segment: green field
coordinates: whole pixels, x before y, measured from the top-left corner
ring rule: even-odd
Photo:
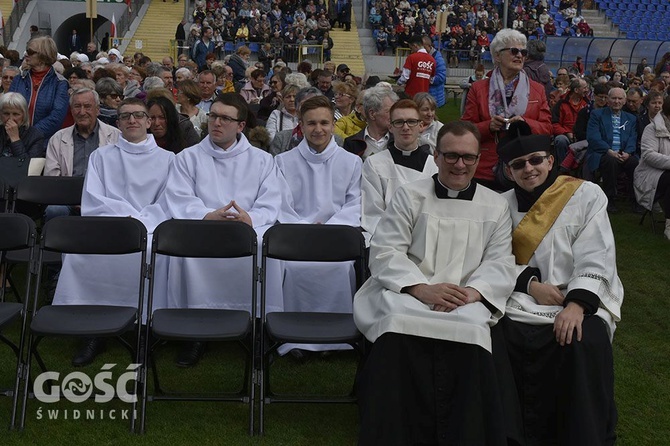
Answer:
[[[43,404],[29,399],[25,432],[4,432],[0,444],[89,445],[210,444],[233,445],[351,445],[356,443],[357,411],[355,405],[334,405],[276,404],[266,408],[266,436],[252,438],[246,434],[247,416],[246,407],[238,403],[151,402],[148,407],[147,433],[143,436],[129,434],[127,420],[71,420],[73,409],[99,411],[102,405],[91,402],[77,404],[66,401],[52,404]],[[617,244],[619,273],[626,291],[622,320],[615,335],[614,344],[616,396],[619,411],[618,444],[636,446],[668,444],[670,436],[670,320],[664,313],[670,311],[670,243],[660,234],[652,234],[649,221],[639,227],[639,215],[620,213],[611,217]],[[159,351],[157,358],[165,388],[228,390],[235,389],[241,380],[242,356],[236,346],[210,346],[202,362],[195,368],[186,370],[175,367],[173,361],[179,345],[170,345]],[[324,392],[347,392],[356,369],[353,354],[345,353],[324,358],[314,358],[304,365],[298,365],[290,359],[281,359],[276,363],[275,390],[314,389]],[[48,367],[62,372],[61,378],[72,370],[68,364],[78,344],[70,340],[47,340],[40,347]],[[129,359],[123,347],[113,344],[94,364],[81,370],[92,376],[106,363],[117,363],[124,369]],[[0,386],[6,388],[12,385],[13,358],[8,348],[0,348]],[[9,424],[10,398],[0,398],[0,424]],[[457,113],[452,99],[439,113],[442,119],[449,119]],[[123,402],[113,401],[103,406],[105,410],[128,408]],[[47,409],[60,411],[58,420],[49,419]],[[62,419],[63,409],[68,411],[70,419]],[[43,419],[38,419],[38,410],[41,406]],[[35,365],[32,372],[39,373]]]

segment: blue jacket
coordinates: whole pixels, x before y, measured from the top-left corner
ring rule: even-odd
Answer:
[[[435,74],[429,88],[429,92],[435,100],[438,108],[446,104],[445,92],[445,84],[447,76],[447,70],[445,62],[439,50],[434,50],[430,55],[435,59],[436,63]]]
[[[49,138],[61,128],[67,113],[69,100],[68,90],[69,86],[67,80],[52,68],[49,71],[45,76],[37,92],[37,96],[34,108],[33,114],[30,118],[31,125],[41,132],[44,138],[44,143],[45,149]],[[30,71],[28,70],[15,77],[10,87],[9,91],[19,93],[23,95],[29,105],[31,101],[32,89],[32,84]]]
[[[198,66],[199,72],[207,68],[206,61],[206,57],[208,53],[214,53],[215,49],[215,45],[214,41],[210,39],[209,44],[205,44],[200,38],[195,44],[193,50],[192,59]]]
[[[610,107],[605,107],[591,112],[587,128],[587,137],[588,145],[586,158],[587,166],[592,172],[599,169],[601,157],[612,147],[613,136],[612,113]],[[635,116],[622,110],[620,121],[621,125],[620,134],[621,150],[635,156],[637,141],[637,120]]]

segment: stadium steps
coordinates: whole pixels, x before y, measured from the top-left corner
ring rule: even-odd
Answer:
[[[594,9],[592,10],[582,9],[582,15],[594,32],[594,37],[613,38],[621,37],[617,26],[613,25],[611,20],[604,15],[606,14]]]
[[[7,23],[8,19],[9,18],[14,6],[14,0],[0,0],[0,10],[5,23]],[[5,45],[9,45],[8,41]]]
[[[128,47],[126,48],[125,53],[130,54],[139,51],[148,56],[155,62],[161,63],[162,58],[170,54],[169,49],[169,43],[174,37],[177,26],[183,18],[184,10],[184,5],[181,1],[176,3],[171,0],[164,1],[160,0],[151,0],[145,15],[141,21],[139,26],[135,32]],[[136,46],[136,41],[142,41],[142,48],[137,50]]]
[[[366,72],[364,59],[363,57],[358,29],[356,22],[356,15],[360,13],[360,9],[354,4],[352,11],[352,15],[351,32],[344,31],[344,28],[335,28],[331,30],[330,36],[333,40],[333,48],[331,54],[331,59],[336,65],[345,64],[350,68],[352,74],[362,77]]]

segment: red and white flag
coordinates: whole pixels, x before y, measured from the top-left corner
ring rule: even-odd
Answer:
[[[129,13],[132,12],[131,0],[126,0],[126,5],[127,3]]]
[[[114,13],[113,13],[111,21],[111,26],[110,35],[112,38],[116,38],[117,37],[116,30],[116,26],[115,17]]]

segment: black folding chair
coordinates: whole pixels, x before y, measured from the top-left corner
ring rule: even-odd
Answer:
[[[255,390],[253,382],[255,363],[254,347],[256,338],[255,327],[257,300],[257,235],[251,227],[244,223],[197,220],[168,220],[158,225],[153,235],[150,276],[150,287],[147,312],[148,316],[146,339],[152,339],[152,343],[147,342],[144,363],[152,367],[155,390],[153,397],[148,395],[147,380],[143,379],[140,433],[144,433],[146,414],[146,404],[148,400],[180,400],[231,401],[247,403],[249,407],[249,433],[253,436]],[[158,309],[152,312],[156,259],[156,255],[187,258],[207,258],[216,259],[249,257],[252,274],[251,293],[249,297],[249,311],[224,309]],[[161,389],[156,365],[151,355],[161,341],[239,342],[247,351],[243,389],[236,393],[167,394]]]
[[[364,350],[364,338],[355,325],[351,313],[292,312],[278,312],[266,313],[266,282],[265,277],[267,258],[289,261],[334,262],[355,261],[356,277],[356,288],[360,287],[365,280],[366,254],[364,238],[360,229],[348,226],[332,225],[283,224],[274,226],[266,231],[263,238],[261,313],[264,328],[261,333],[262,362],[261,369],[260,434],[264,429],[264,405],[276,402],[295,403],[352,403],[356,401],[353,390],[350,395],[341,396],[289,395],[277,395],[270,390],[270,371],[271,359],[281,345],[289,343],[306,344],[350,344],[362,358]],[[315,301],[323,297],[314,295]]]
[[[101,337],[115,338],[129,350],[133,361],[137,364],[141,364],[140,345],[146,258],[147,231],[143,224],[136,219],[125,217],[57,217],[47,223],[43,229],[41,236],[36,289],[33,301],[32,319],[28,339],[28,352],[21,422],[21,429],[24,428],[31,362],[33,355],[44,373],[47,369],[37,350],[38,343],[45,337],[76,337],[80,338]],[[41,279],[43,262],[47,252],[88,255],[118,255],[140,253],[141,257],[138,267],[140,275],[137,306],[88,305],[48,305],[38,308],[38,290]],[[134,347],[120,336],[132,330],[136,330],[136,346]],[[132,433],[135,429],[135,400],[130,417]],[[134,394],[138,396],[138,385],[135,379]]]
[[[20,181],[13,196],[13,201],[11,207],[13,213],[16,209],[17,202],[22,202],[41,205],[66,205],[70,206],[79,205],[81,201],[84,177],[57,177],[29,176]],[[11,273],[17,265],[29,262],[30,258],[28,250],[18,250],[8,254],[5,260],[8,271],[7,278],[17,299],[21,302],[21,297],[16,291]],[[60,265],[62,257],[59,253],[47,252],[43,261],[43,265]]]
[[[17,356],[17,364],[15,370],[15,381],[13,390],[7,390],[0,392],[4,395],[13,397],[10,429],[14,428],[16,419],[20,382],[24,369],[23,354],[28,306],[28,299],[25,299],[23,304],[5,301],[4,286],[0,296],[0,341],[9,346]],[[0,214],[0,250],[4,259],[7,252],[26,249],[31,257],[34,253],[35,236],[35,224],[29,217],[19,214]],[[20,319],[21,321],[21,329],[18,342],[18,346],[4,335],[4,330]],[[27,297],[30,291],[32,275],[30,266],[26,271],[26,284],[25,291]],[[5,282],[6,272],[1,275],[1,280]]]

